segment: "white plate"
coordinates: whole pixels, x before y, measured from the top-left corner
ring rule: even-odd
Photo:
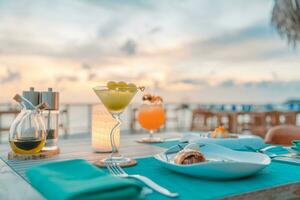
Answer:
[[[163,153],[154,156],[161,164],[164,167],[173,171],[180,173],[202,178],[213,179],[232,179],[244,177],[252,175],[258,172],[270,164],[271,160],[268,156],[260,153],[235,151],[225,147],[219,145],[208,143],[201,144],[182,144],[174,146],[169,149]],[[207,161],[190,165],[179,165],[174,163],[174,158],[176,154],[179,150],[184,148],[199,149],[203,153]]]

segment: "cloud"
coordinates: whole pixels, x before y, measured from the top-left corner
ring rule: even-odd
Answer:
[[[273,38],[277,36],[272,30],[271,27],[264,23],[255,23],[252,25],[236,31],[235,32],[226,34],[218,38],[212,39],[216,43],[220,44],[221,43],[226,44],[239,43],[250,39],[254,39],[261,38],[259,39],[269,38]]]
[[[188,79],[183,79],[174,81],[172,82],[173,84],[176,83],[180,83],[192,85],[197,86],[207,85],[209,84],[208,81],[201,79],[196,79],[186,78]]]
[[[75,82],[79,81],[79,78],[77,76],[73,75],[62,75],[55,78],[56,82],[56,83],[67,82]]]
[[[227,88],[232,87],[236,87],[236,84],[234,80],[224,80],[226,81],[222,81],[219,85],[221,87],[226,87]]]
[[[82,65],[82,69],[87,70],[88,71],[92,69],[92,66],[86,63],[83,63]]]
[[[186,49],[190,53],[190,57],[196,58],[196,55],[202,55],[199,58],[208,60],[213,59],[224,61],[254,61],[276,59],[289,56],[293,56],[296,54],[292,50],[287,48],[286,44],[282,41],[280,41],[277,35],[268,24],[261,24],[257,23],[253,25],[239,30],[236,30],[230,33],[220,33],[219,35],[203,40],[195,40],[182,48]]]
[[[299,90],[300,88],[300,80],[283,81],[278,79],[270,80],[253,81],[241,82],[240,83],[230,79],[228,80],[223,81],[216,85],[216,87],[225,88],[242,88],[247,89],[251,88],[260,90],[260,89],[268,91],[271,90],[281,91],[286,90]]]
[[[287,96],[293,94],[297,88],[297,82],[288,82],[298,80],[300,58],[299,52],[289,49],[285,42],[280,40],[276,33],[269,24],[270,11],[273,5],[273,0],[255,0],[248,2],[246,8],[244,2],[233,0],[224,1],[220,0],[211,1],[207,0],[188,0],[183,2],[179,0],[173,2],[152,0],[146,1],[114,0],[80,1],[52,0],[54,1],[37,1],[29,5],[24,1],[21,5],[13,1],[1,4],[0,11],[0,64],[7,66],[16,66],[15,70],[0,78],[0,83],[18,79],[14,73],[18,73],[24,84],[33,84],[41,80],[39,66],[44,66],[47,71],[44,76],[49,80],[49,84],[57,83],[67,91],[86,87],[90,89],[90,85],[108,80],[123,80],[147,85],[151,87],[164,88],[172,87],[171,97],[175,91],[177,96],[186,96],[185,89],[198,91],[190,93],[191,98],[210,101],[217,99],[221,101],[225,98],[238,99],[242,94],[245,101],[249,91],[258,96],[263,95],[274,97],[281,92]],[[32,70],[24,70],[24,66],[30,66]],[[0,88],[8,88],[8,84]],[[76,95],[81,96],[78,90]]]
[[[122,19],[112,18],[114,19],[111,19],[107,20],[104,24],[100,25],[100,27],[98,31],[97,35],[100,39],[105,38],[110,38],[116,35],[120,30],[123,25]]]
[[[6,75],[1,77],[0,78],[0,82],[1,84],[5,84],[20,80],[21,79],[21,75],[20,72],[15,71],[11,71],[8,67],[6,70]]]
[[[97,74],[93,73],[89,73],[88,76],[87,80],[90,81],[97,80],[98,78]]]
[[[162,31],[162,27],[158,26],[154,27],[149,31],[150,34],[154,34],[158,33]]]
[[[128,55],[132,55],[136,54],[137,48],[137,44],[135,40],[129,39],[121,46],[120,50],[126,54]]]
[[[279,91],[290,90],[299,90],[300,88],[300,82],[299,80],[285,81],[276,80],[268,81],[262,80],[264,81],[254,82],[249,82],[242,84],[242,86],[247,87],[253,87],[259,89],[275,90]]]
[[[272,78],[274,80],[279,80],[279,78],[278,74],[274,71],[271,72]]]
[[[167,84],[173,85],[171,84],[181,84],[179,83],[186,84],[191,86],[195,89],[200,88],[204,88],[201,86],[204,86],[208,88],[220,90],[225,89],[239,89],[243,90],[252,89],[265,91],[267,93],[270,91],[296,91],[300,90],[300,80],[295,80],[285,81],[277,79],[269,80],[253,81],[249,81],[239,82],[235,80],[231,79],[229,79],[222,81],[217,82],[219,83],[213,82],[212,82],[207,78],[198,78],[200,79],[194,78],[196,79],[184,79],[173,81]]]

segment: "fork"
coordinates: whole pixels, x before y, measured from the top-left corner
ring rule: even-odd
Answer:
[[[142,182],[157,192],[166,196],[171,197],[176,197],[180,194],[176,193],[173,193],[168,190],[157,184],[148,178],[147,177],[136,174],[132,175],[127,174],[117,163],[106,163],[106,165],[111,175],[120,177],[129,178],[134,178]]]
[[[270,157],[271,159],[279,157],[285,157],[294,158],[298,158],[297,156],[287,155],[282,155],[274,153],[267,153],[267,150],[272,149],[278,147],[276,146],[268,146],[260,149],[256,149],[250,146],[245,146],[247,149],[252,151],[255,152],[261,153],[266,155]]]
[[[267,153],[265,152],[271,149],[278,147],[276,146],[271,145],[260,149],[256,149],[250,146],[245,146],[247,149],[252,151],[262,153]]]

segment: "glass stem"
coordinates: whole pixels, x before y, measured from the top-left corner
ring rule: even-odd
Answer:
[[[150,130],[150,134],[149,138],[152,139],[153,139],[153,137],[154,131],[152,130]]]
[[[112,157],[114,153],[118,152],[118,151],[115,141],[115,135],[117,128],[119,128],[121,124],[120,115],[121,114],[112,114],[113,118],[115,119],[117,123],[115,125],[112,129],[110,135],[110,139],[112,150],[112,152],[111,157]]]

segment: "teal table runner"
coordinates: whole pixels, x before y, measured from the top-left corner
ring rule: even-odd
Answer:
[[[179,199],[183,200],[198,199],[214,199],[249,192],[287,184],[289,183],[300,182],[300,166],[287,164],[278,162],[272,162],[271,165],[266,168],[256,175],[241,179],[225,181],[212,181],[191,177],[173,172],[160,166],[159,162],[152,157],[146,158],[138,159],[139,164],[137,166],[124,169],[131,174],[138,173],[146,176],[172,191],[180,194]],[[150,195],[146,199],[153,200],[161,199],[159,200],[171,199],[155,193]]]
[[[137,159],[138,163],[139,164],[134,167],[124,169],[130,174],[139,174],[144,175],[174,192],[178,192],[181,196],[177,199],[183,200],[198,199],[212,199],[221,198],[248,192],[264,189],[296,182],[300,182],[300,166],[277,162],[273,162],[266,168],[256,175],[242,179],[226,181],[211,181],[187,176],[176,173],[164,168],[152,157],[143,158]],[[3,159],[14,170],[24,178],[26,179],[24,172],[30,167],[40,163],[36,161],[10,161]],[[179,143],[179,141],[169,141],[162,143],[150,144],[164,148],[168,148]],[[146,200],[158,200],[171,199],[154,192],[153,194],[147,196]],[[44,162],[52,162],[50,160],[46,161]]]
[[[137,159],[139,164],[134,167],[124,169],[131,174],[139,174],[144,175],[172,191],[180,193],[180,197],[178,199],[186,200],[195,199],[214,199],[244,193],[287,184],[295,182],[300,182],[300,166],[287,164],[278,162],[272,162],[271,165],[266,168],[257,175],[241,179],[228,181],[212,181],[191,177],[173,172],[160,166],[159,162],[152,157],[144,158]],[[170,199],[156,193],[154,193],[146,197],[146,200]],[[31,166],[24,167],[20,169],[14,165],[10,165],[14,170],[26,179],[26,178],[23,172]]]

